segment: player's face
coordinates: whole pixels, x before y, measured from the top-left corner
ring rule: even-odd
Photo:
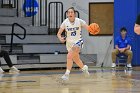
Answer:
[[[69,9],[67,13],[68,18],[70,19],[74,19],[75,17],[75,13],[73,9]]]

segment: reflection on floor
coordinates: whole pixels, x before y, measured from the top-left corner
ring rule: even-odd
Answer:
[[[89,78],[85,78],[82,73],[82,72],[78,70],[74,70],[72,71],[70,76],[70,80],[65,82],[60,79],[60,78],[64,72],[64,70],[53,70],[47,71],[49,70],[31,71],[21,71],[21,73],[19,74],[10,74],[8,73],[0,74],[0,93],[140,93],[140,68],[138,67],[131,70],[127,70],[123,68],[113,70],[109,68],[104,69],[98,68],[94,68],[96,69],[90,68],[90,71],[91,75]]]

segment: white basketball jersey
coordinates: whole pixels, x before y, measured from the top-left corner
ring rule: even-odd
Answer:
[[[70,22],[68,18],[64,20],[60,27],[63,29],[65,29],[67,36],[66,41],[70,42],[68,41],[72,42],[77,41],[82,39],[82,30],[81,32],[82,26],[86,24],[86,22],[81,19],[77,18],[74,19],[76,20],[72,23]]]

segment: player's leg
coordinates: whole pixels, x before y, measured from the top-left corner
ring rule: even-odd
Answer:
[[[73,60],[81,69],[85,66],[84,65],[80,58],[79,51],[80,53],[80,48],[75,46],[72,48],[73,52]]]
[[[69,75],[73,64],[73,60],[72,59],[73,55],[72,51],[73,53],[72,48],[73,43],[69,42],[66,42],[66,47],[68,51],[67,58],[66,72],[65,73],[61,78],[64,80],[68,80],[69,79]]]
[[[72,48],[73,52],[73,61],[81,68],[85,75],[85,76],[89,76],[88,67],[87,65],[84,65],[80,58],[79,51],[80,53],[80,48],[76,46],[75,46]]]
[[[73,64],[72,55],[73,57],[72,52],[73,51],[69,51],[67,55],[67,62],[66,71],[64,75],[62,77],[63,80],[68,80],[69,79],[69,75]]]
[[[69,51],[67,55],[67,70],[69,70],[70,71],[72,67],[73,63],[73,59],[71,58],[73,58],[73,54],[72,51]]]

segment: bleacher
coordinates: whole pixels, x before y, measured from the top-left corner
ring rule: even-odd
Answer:
[[[32,21],[34,21],[33,17],[19,16],[20,15],[19,13],[17,17],[18,10],[17,12],[17,7],[12,7],[5,8],[4,5],[4,1],[0,9],[0,41],[1,49],[3,50],[10,51],[11,45],[12,24],[15,23],[19,24],[20,25],[26,29],[26,36],[24,40],[22,40],[18,38],[14,35],[13,37],[13,41],[12,52],[10,52],[10,56],[13,63],[14,64],[19,68],[21,69],[32,68],[40,68],[65,67],[67,50],[66,49],[65,44],[61,44],[56,35],[56,33],[52,35],[49,33],[52,31],[48,30],[48,25],[42,25],[44,26],[38,25],[40,26],[35,26],[36,23]],[[92,54],[81,54],[81,57],[84,62],[88,62],[92,64],[93,64],[96,62],[97,58],[97,56]],[[16,33],[18,36],[23,37],[23,28],[22,30],[19,26],[15,26],[14,33]],[[1,59],[3,66],[3,67],[7,68],[3,59]],[[11,4],[8,4],[11,6],[12,2]],[[17,0],[13,0],[15,1]]]

